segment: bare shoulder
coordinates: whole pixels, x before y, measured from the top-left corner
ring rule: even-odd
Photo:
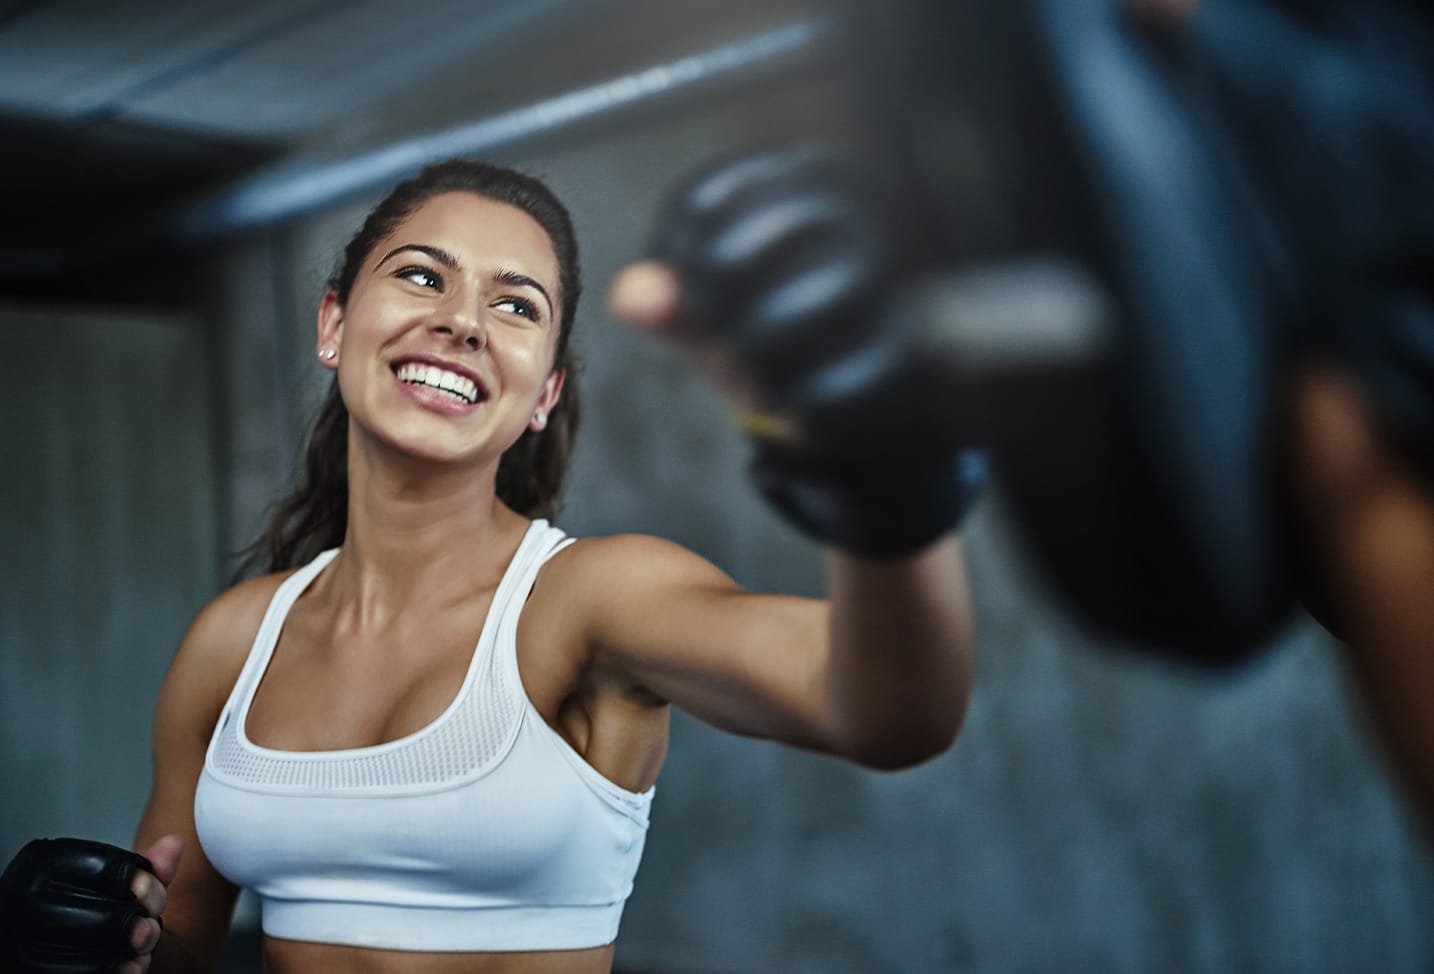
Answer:
[[[271,599],[290,571],[263,576],[240,583],[216,596],[199,611],[183,638],[168,671],[159,697],[156,715],[157,720],[169,715],[187,724],[189,719],[212,724],[243,666]]]
[[[706,627],[745,596],[739,585],[716,565],[682,545],[649,535],[623,534],[580,539],[553,557],[539,581],[535,596],[544,599],[543,615],[553,612],[550,634],[580,648],[584,658],[611,663],[614,654],[649,646],[658,648],[691,642],[695,631]]]
[[[189,628],[181,645],[181,652],[209,658],[210,663],[237,653],[244,657],[276,591],[292,571],[265,575],[239,583],[216,596],[201,609]]]
[[[565,590],[571,590],[574,594],[589,593],[608,600],[623,592],[642,592],[671,586],[710,585],[725,589],[735,589],[735,583],[719,568],[698,554],[676,543],[650,535],[636,534],[619,534],[580,539],[553,557],[551,567],[555,580],[560,579]]]
[[[612,639],[635,619],[654,621],[664,615],[683,612],[694,598],[721,597],[742,592],[736,583],[718,567],[680,544],[640,533],[581,538],[554,555],[541,571],[531,600],[543,606],[535,615],[543,620],[544,637],[589,649]]]

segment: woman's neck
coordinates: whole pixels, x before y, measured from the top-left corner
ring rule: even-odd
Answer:
[[[440,464],[384,455],[386,451],[358,448],[351,442],[347,526],[341,554],[335,565],[332,593],[357,613],[356,624],[382,626],[397,613],[447,604],[470,595],[477,588],[496,584],[528,526],[528,520],[510,509],[496,497],[497,459],[483,467]]]

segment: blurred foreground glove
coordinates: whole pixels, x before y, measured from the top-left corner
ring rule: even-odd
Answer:
[[[809,145],[753,153],[706,171],[674,192],[660,216],[652,256],[676,270],[682,286],[681,336],[694,342],[737,406],[740,422],[757,447],[751,474],[762,495],[799,528],[823,542],[862,557],[898,557],[914,552],[957,526],[986,481],[983,456],[963,444],[933,391],[942,379],[924,366],[912,340],[916,329],[902,312],[914,272],[884,200],[856,174]]]
[[[148,859],[127,850],[95,841],[65,838],[33,840],[23,847],[0,876],[0,971],[31,974],[108,974],[118,965],[136,956],[129,939],[135,919],[147,914],[131,892],[131,882],[137,870],[154,871]]]

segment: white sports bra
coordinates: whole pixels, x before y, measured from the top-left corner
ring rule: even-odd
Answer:
[[[291,605],[338,551],[326,551],[284,581],[274,596],[210,743],[195,796],[195,823],[203,850],[222,876],[260,896],[264,933],[282,939],[412,951],[493,951],[579,949],[613,942],[644,846],[653,789],[638,795],[603,777],[545,722],[528,698],[518,675],[515,635],[519,615],[542,564],[571,540],[541,519],[532,523],[495,593],[467,675],[453,703],[433,723],[401,739],[381,745],[334,751],[288,752],[257,746],[244,735],[248,711]]]

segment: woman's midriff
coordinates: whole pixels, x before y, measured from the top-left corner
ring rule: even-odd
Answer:
[[[615,950],[612,945],[580,950],[464,953],[380,950],[282,940],[265,937],[263,943],[264,971],[268,974],[610,974]]]

